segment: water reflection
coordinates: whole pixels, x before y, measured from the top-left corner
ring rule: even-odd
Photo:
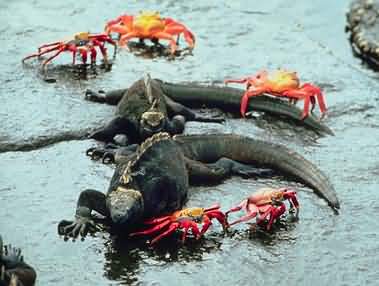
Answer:
[[[273,224],[272,230],[268,232],[254,223],[243,223],[230,229],[227,233],[219,232],[211,232],[207,233],[200,240],[196,240],[190,235],[184,244],[180,241],[181,235],[180,231],[161,240],[160,242],[153,246],[148,245],[145,239],[131,239],[125,236],[112,234],[104,243],[104,253],[105,259],[104,274],[107,279],[114,281],[121,281],[127,285],[135,285],[139,283],[139,278],[142,272],[151,267],[166,268],[172,263],[184,265],[202,261],[208,259],[210,254],[215,255],[219,252],[221,255],[223,243],[232,244],[250,241],[255,245],[265,249],[270,253],[276,249],[272,247],[285,241],[291,243],[297,239],[294,235],[296,224],[293,217],[289,216],[282,218]]]
[[[224,237],[223,233],[213,233],[199,240],[190,237],[184,244],[181,242],[179,233],[176,233],[162,240],[154,246],[149,246],[144,239],[131,239],[121,236],[113,236],[104,244],[105,250],[105,263],[104,268],[106,277],[111,280],[121,280],[125,282],[129,285],[138,282],[138,277],[140,273],[142,266],[146,267],[163,266],[173,262],[177,263],[184,264],[196,261],[202,261],[205,255],[219,251]]]

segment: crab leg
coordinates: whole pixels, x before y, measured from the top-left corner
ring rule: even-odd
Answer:
[[[106,49],[103,43],[102,43],[98,40],[93,40],[93,44],[96,46],[98,46],[102,54],[104,61],[105,64],[108,65],[108,58]],[[95,61],[96,59],[96,54],[95,56]]]
[[[86,64],[87,63],[87,59],[88,49],[87,47],[78,47],[77,49],[81,55],[82,56],[82,60],[83,64]]]
[[[109,34],[111,32],[111,28],[115,26],[115,25],[120,23],[122,20],[122,16],[119,16],[119,17],[113,20],[108,21],[106,24],[105,29],[105,33]]]
[[[305,119],[309,114],[310,97],[311,96],[306,96],[304,99],[304,105],[303,112],[301,118],[301,120]]]
[[[38,48],[38,52],[40,52],[42,49],[53,46],[57,46],[63,43],[62,41],[58,41],[58,42],[51,43],[43,45]]]
[[[324,97],[320,89],[316,89],[318,90],[315,90],[315,92],[319,106],[321,113],[324,114],[327,110],[326,103],[325,105]]]
[[[174,23],[173,23],[169,25],[164,29],[164,32],[173,35],[178,35],[176,43],[178,43],[180,34],[183,33],[185,41],[186,41],[191,49],[194,47],[194,35],[184,26],[180,24]]]
[[[277,207],[273,207],[271,208],[270,217],[267,227],[267,230],[270,230],[272,226],[272,225],[279,217],[285,213],[286,209],[286,207],[284,203],[281,204],[281,205]]]
[[[229,226],[231,226],[235,224],[247,221],[252,219],[257,216],[257,211],[254,211],[249,213],[244,216],[243,216],[237,220],[231,223],[229,223]]]
[[[311,96],[308,92],[301,89],[297,89],[299,90],[288,90],[283,92],[283,96],[291,98],[299,99],[303,99],[304,101],[304,105],[303,112],[301,118],[302,120],[306,118],[307,117],[309,113],[310,97]]]
[[[286,199],[290,201],[295,206],[293,207],[299,208],[299,203],[296,196],[296,192],[294,191],[285,191],[283,195],[284,199]]]
[[[204,211],[206,212],[215,210],[220,209],[220,205],[218,204],[216,204],[208,208],[205,208]]]
[[[107,28],[106,33],[109,33],[107,34],[114,32],[114,33],[118,33],[122,35],[123,35],[127,34],[130,30],[127,26],[120,24],[116,25],[115,25]]]
[[[221,224],[224,230],[227,224],[225,215],[220,211],[216,210],[215,211],[211,211],[206,213],[203,218],[204,224],[200,233],[200,235],[203,235],[208,229],[212,224],[211,220],[214,218]]]
[[[272,205],[263,205],[259,207],[258,206],[258,211],[257,215],[256,222],[258,225],[265,221],[265,220],[271,212],[273,207]],[[266,209],[260,209],[260,208],[268,206],[268,208]]]
[[[33,57],[38,57],[44,54],[48,53],[57,49],[57,47],[52,47],[54,48],[51,48],[41,52],[35,53],[25,57],[25,58],[22,59],[22,62],[24,62],[24,61]]]
[[[263,87],[258,87],[256,88],[247,90],[242,97],[241,102],[240,112],[242,117],[245,117],[245,114],[247,110],[248,102],[250,97],[261,95],[263,93],[267,91],[267,89]]]
[[[139,37],[139,33],[135,32],[129,32],[122,36],[121,37],[119,41],[119,45],[121,46],[125,46],[129,40],[130,39],[134,37]]]
[[[46,65],[52,60],[56,57],[62,52],[65,51],[65,47],[61,47],[54,55],[47,59],[42,63],[42,67],[44,71],[46,69]]]
[[[119,16],[117,19],[107,22],[105,29],[105,32],[108,34],[112,32],[118,32],[114,30],[114,27],[122,27],[126,29],[131,30],[131,27],[133,22],[134,16],[126,15],[121,15],[123,16]],[[125,33],[126,35],[127,31],[123,33],[124,35]]]
[[[152,240],[150,244],[152,245],[154,244],[161,239],[166,236],[172,233],[179,227],[179,223],[175,222],[177,223],[173,223],[169,226],[168,230],[167,230],[156,237]]]
[[[184,243],[188,233],[189,229],[191,229],[193,234],[196,238],[196,239],[200,238],[201,234],[197,225],[194,221],[188,220],[184,221],[181,221],[181,226],[183,229],[182,240],[181,238],[182,243]]]
[[[116,42],[111,39],[108,35],[105,35],[100,37],[98,36],[99,37],[95,40],[97,41],[101,42],[99,43],[106,42],[110,44],[114,47],[114,50],[113,57],[115,57],[117,50],[117,46]],[[105,50],[104,44],[102,44],[105,54],[106,52],[106,48]],[[101,46],[99,44],[99,46],[101,50]],[[104,54],[103,55],[104,57]]]
[[[77,48],[75,45],[68,45],[67,47],[66,45],[66,50],[70,51],[71,53],[72,51],[73,57],[73,64],[74,66],[76,62],[76,58]]]
[[[168,216],[161,217],[157,218],[154,218],[146,220],[142,223],[146,224],[144,225],[149,224],[155,224],[160,223],[164,221],[169,220],[171,216],[170,215]]]
[[[205,233],[209,228],[212,224],[211,219],[208,215],[204,214],[203,217],[203,223],[204,223],[200,233],[199,236],[199,237]]]
[[[246,208],[247,209],[248,204],[247,206],[248,200],[246,199],[244,200],[237,206],[233,208],[232,208],[226,212],[226,216],[227,215],[232,212],[240,211],[242,208]]]
[[[146,230],[137,232],[132,232],[134,233],[129,234],[130,236],[143,235],[151,234],[155,232],[157,232],[163,229],[168,225],[170,225],[171,221],[167,220],[169,221],[166,221],[153,227]]]
[[[314,96],[310,96],[310,100],[312,108],[311,106],[311,113],[313,113],[316,103],[316,98]]]
[[[76,48],[72,50],[73,60],[72,64],[75,65],[76,61],[76,55],[77,49]]]
[[[177,46],[175,40],[171,34],[164,32],[157,32],[152,35],[153,38],[162,39],[168,40],[170,43],[171,50],[171,54],[174,54],[177,48]]]
[[[96,63],[97,52],[95,46],[91,46],[89,49],[90,51],[91,65]]]

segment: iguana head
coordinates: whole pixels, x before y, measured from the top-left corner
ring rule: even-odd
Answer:
[[[143,199],[141,193],[135,189],[124,187],[119,186],[114,192],[110,193],[107,201],[107,205],[110,212],[110,217],[113,223],[118,226],[124,228],[131,228],[133,224],[141,219],[143,214]]]
[[[146,138],[151,136],[157,133],[164,131],[164,130],[166,123],[166,117],[164,113],[160,111],[157,107],[158,103],[158,101],[154,101],[150,109],[142,114],[140,122],[140,132],[142,136],[142,137]]]

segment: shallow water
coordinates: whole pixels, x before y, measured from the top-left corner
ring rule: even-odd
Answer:
[[[113,239],[105,232],[83,241],[65,242],[57,236],[56,227],[59,220],[72,218],[79,192],[87,187],[106,191],[113,169],[85,158],[84,151],[95,143],[91,140],[65,142],[31,152],[12,152],[0,154],[0,232],[5,240],[22,248],[26,259],[38,272],[38,285],[233,285],[256,284],[274,285],[281,282],[290,285],[376,285],[379,278],[378,261],[379,242],[377,238],[379,202],[378,198],[379,176],[378,144],[379,132],[379,86],[378,75],[363,67],[358,59],[353,57],[344,31],[345,15],[348,3],[344,1],[274,1],[230,3],[211,1],[194,4],[184,4],[179,1],[149,1],[148,5],[139,1],[117,2],[113,1],[87,2],[68,0],[63,2],[51,1],[2,1],[0,5],[1,33],[0,97],[2,101],[0,141],[16,141],[32,136],[53,134],[64,130],[81,129],[108,120],[114,107],[84,101],[84,90],[89,87],[106,90],[128,86],[146,72],[167,81],[210,81],[250,74],[262,68],[271,69],[283,67],[297,71],[302,79],[323,86],[330,113],[326,121],[336,135],[320,138],[287,124],[247,120],[229,120],[223,125],[190,123],[185,132],[234,132],[286,144],[303,154],[330,176],[342,204],[340,215],[334,215],[324,202],[308,189],[293,183],[288,183],[299,189],[299,198],[302,205],[299,222],[279,229],[272,235],[255,234],[247,230],[248,225],[241,225],[229,236],[224,236],[216,223],[203,240],[182,247],[171,240],[155,249],[142,246],[134,247]],[[171,62],[163,58],[149,59],[137,57],[123,50],[119,53],[111,71],[87,80],[76,80],[70,75],[58,77],[56,84],[46,83],[37,72],[38,62],[32,61],[24,68],[19,60],[42,43],[60,39],[79,31],[100,32],[106,21],[126,11],[133,14],[143,9],[158,10],[185,23],[198,37],[194,54]],[[226,209],[261,186],[281,186],[287,183],[276,179],[255,181],[233,178],[216,187],[197,187],[192,189],[188,206],[220,203]],[[55,61],[50,67],[70,62],[71,56],[65,55]]]

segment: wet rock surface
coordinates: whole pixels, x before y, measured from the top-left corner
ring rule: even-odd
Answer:
[[[57,236],[56,227],[60,219],[72,217],[78,195],[84,188],[107,189],[113,168],[88,160],[84,151],[95,143],[91,140],[65,142],[31,152],[10,152],[0,154],[0,230],[4,239],[22,248],[25,256],[38,272],[37,285],[172,285],[173,280],[183,285],[240,285],[252,283],[271,285],[281,284],[298,285],[376,285],[379,275],[376,265],[379,246],[377,239],[379,200],[378,153],[379,123],[378,106],[379,102],[378,75],[361,65],[360,60],[353,57],[344,29],[348,4],[343,1],[290,1],[278,0],[256,3],[252,7],[251,1],[223,3],[152,2],[148,6],[140,1],[116,3],[109,1],[83,3],[71,0],[63,2],[43,1],[4,1],[0,3],[0,15],[2,20],[0,57],[2,61],[0,77],[1,121],[0,140],[14,141],[97,125],[113,115],[114,107],[84,101],[84,93],[87,88],[108,90],[128,86],[147,72],[164,80],[176,82],[190,81],[207,82],[251,74],[261,69],[273,70],[279,67],[296,70],[303,81],[319,85],[323,88],[330,114],[324,122],[334,131],[335,136],[319,137],[284,121],[266,116],[246,120],[230,119],[224,124],[189,123],[185,133],[232,132],[288,145],[318,165],[331,179],[342,203],[340,215],[334,215],[326,204],[305,187],[276,178],[256,181],[234,178],[217,187],[192,188],[188,206],[210,205],[218,201],[225,210],[260,187],[289,185],[299,189],[298,197],[302,206],[299,222],[279,225],[273,234],[252,233],[248,225],[239,225],[231,235],[225,237],[215,224],[203,240],[183,246],[170,239],[154,250],[138,242],[127,244],[105,232],[81,242],[64,241]],[[100,71],[83,80],[58,66],[71,62],[71,55],[61,55],[48,69],[57,80],[53,84],[43,81],[36,61],[22,67],[21,59],[41,44],[81,31],[100,32],[106,21],[124,12],[135,14],[144,9],[157,10],[186,24],[198,36],[193,54],[169,60],[163,57],[150,59],[136,56],[125,50],[119,52],[110,72]]]

